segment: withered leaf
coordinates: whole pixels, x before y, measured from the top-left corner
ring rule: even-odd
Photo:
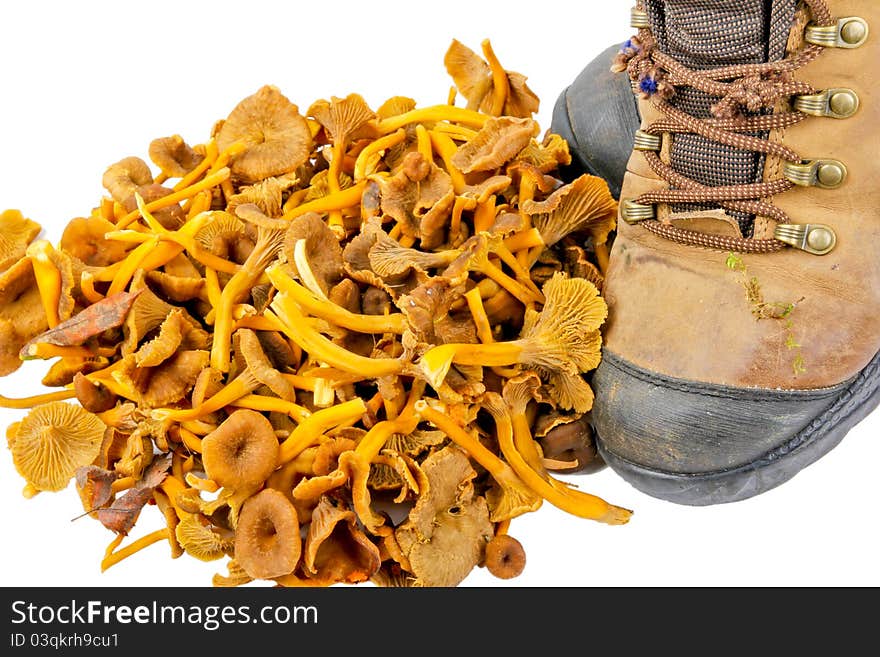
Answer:
[[[109,296],[89,306],[69,319],[29,340],[22,348],[19,355],[23,359],[33,358],[32,345],[41,344],[49,344],[59,346],[76,346],[81,345],[91,338],[99,335],[105,331],[122,325],[134,301],[144,288],[131,292],[120,292]]]
[[[84,509],[88,512],[105,506],[112,499],[112,483],[118,476],[113,472],[94,465],[77,467],[76,474],[76,485],[80,493]]]
[[[96,512],[96,516],[103,525],[112,531],[125,535],[131,530],[138,518],[140,511],[150,500],[156,487],[160,485],[166,476],[171,464],[170,455],[163,458],[157,459],[152,462],[136,485],[114,501],[109,507],[100,509]]]

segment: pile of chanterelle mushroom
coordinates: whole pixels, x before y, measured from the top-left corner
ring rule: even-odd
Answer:
[[[586,419],[593,400],[587,377],[598,364],[606,306],[598,291],[617,207],[604,181],[586,174],[566,182],[559,170],[571,161],[568,146],[557,134],[539,136],[538,101],[521,74],[503,70],[486,40],[482,56],[454,40],[444,60],[454,84],[447,104],[424,107],[401,95],[372,110],[358,94],[314,102],[304,114],[275,86],[263,86],[214,125],[207,142],[191,145],[178,135],[153,140],[146,160],[128,156],[105,169],[102,180],[108,194],[87,214],[69,221],[57,244],[40,238],[41,226],[10,209],[0,217],[0,374],[12,373],[24,359],[47,359],[44,384],[56,390],[29,399],[0,398],[0,405],[23,410],[6,435],[26,496],[76,486],[86,512],[114,534],[101,565],[105,569],[155,542],[170,543],[171,556],[227,561],[215,586],[269,579],[280,585],[372,582],[378,585],[455,586],[478,566],[502,578],[519,575],[526,555],[509,532],[510,520],[549,503],[575,516],[612,524],[626,523],[631,512],[568,485],[550,473],[584,471],[597,465]],[[126,541],[142,512],[163,514],[164,528]]]

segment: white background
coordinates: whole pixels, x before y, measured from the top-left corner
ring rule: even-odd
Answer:
[[[104,192],[99,181],[106,165],[131,154],[146,158],[150,139],[178,133],[192,144],[207,140],[213,121],[225,117],[237,102],[266,83],[275,84],[303,111],[316,99],[359,92],[373,108],[392,95],[410,96],[423,106],[445,101],[450,84],[442,58],[453,37],[479,52],[481,40],[488,37],[505,68],[523,73],[542,101],[537,120],[546,130],[556,97],[597,53],[629,36],[629,0],[602,2],[347,2],[154,2],[148,3],[96,2],[1,3],[0,17],[0,209],[17,208],[41,224],[54,243],[67,220],[88,213]],[[656,500],[636,491],[609,470],[574,479],[583,489],[636,512],[628,525],[612,527],[569,516],[549,505],[513,521],[510,532],[526,547],[527,567],[519,578],[502,582],[478,568],[462,586],[877,586],[880,582],[878,559],[878,489],[874,483],[880,458],[877,436],[880,418],[877,412],[852,430],[838,448],[779,488],[747,501],[712,507],[686,507]],[[96,586],[210,585],[211,574],[223,569],[220,562],[205,564],[185,556],[171,561],[166,544],[155,545],[101,574],[98,564],[111,534],[89,517],[70,521],[83,511],[74,488],[25,500],[8,450],[0,449],[0,498],[3,520],[0,559],[0,584]],[[37,393],[47,364],[38,362],[0,381],[2,393],[11,396]],[[159,527],[155,509],[146,509],[133,535]],[[24,412],[0,410],[0,430]]]

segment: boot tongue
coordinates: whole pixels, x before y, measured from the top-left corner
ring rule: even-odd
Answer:
[[[646,7],[651,23],[651,31],[660,49],[686,66],[696,69],[707,69],[739,64],[759,63],[782,58],[798,0],[647,0]],[[704,185],[712,186],[745,184],[760,181],[763,162],[762,155],[719,144],[699,135],[676,134],[672,142],[671,165],[679,173]],[[709,118],[711,105],[716,99],[692,88],[679,86],[669,103],[696,118]],[[731,213],[739,222],[744,235],[751,235],[753,217],[742,213]],[[690,206],[676,209],[695,209]]]

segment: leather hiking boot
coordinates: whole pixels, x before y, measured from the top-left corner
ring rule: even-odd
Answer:
[[[880,394],[880,223],[876,129],[880,122],[880,98],[873,80],[880,57],[880,40],[868,30],[880,27],[880,1],[868,0],[642,0],[631,13],[637,35],[623,44],[612,67],[619,73],[612,82],[594,61],[558,100],[551,129],[568,138],[577,164],[614,182],[622,178],[619,219],[606,273],[604,296],[609,306],[602,363],[591,378],[596,397],[591,420],[601,456],[614,471],[648,495],[682,504],[708,505],[745,499],[774,488],[828,452],[877,405]],[[613,138],[631,146],[624,172],[617,150]],[[636,99],[640,124],[634,127],[632,99],[623,99],[625,86]],[[610,121],[599,129],[583,127],[601,113]]]

